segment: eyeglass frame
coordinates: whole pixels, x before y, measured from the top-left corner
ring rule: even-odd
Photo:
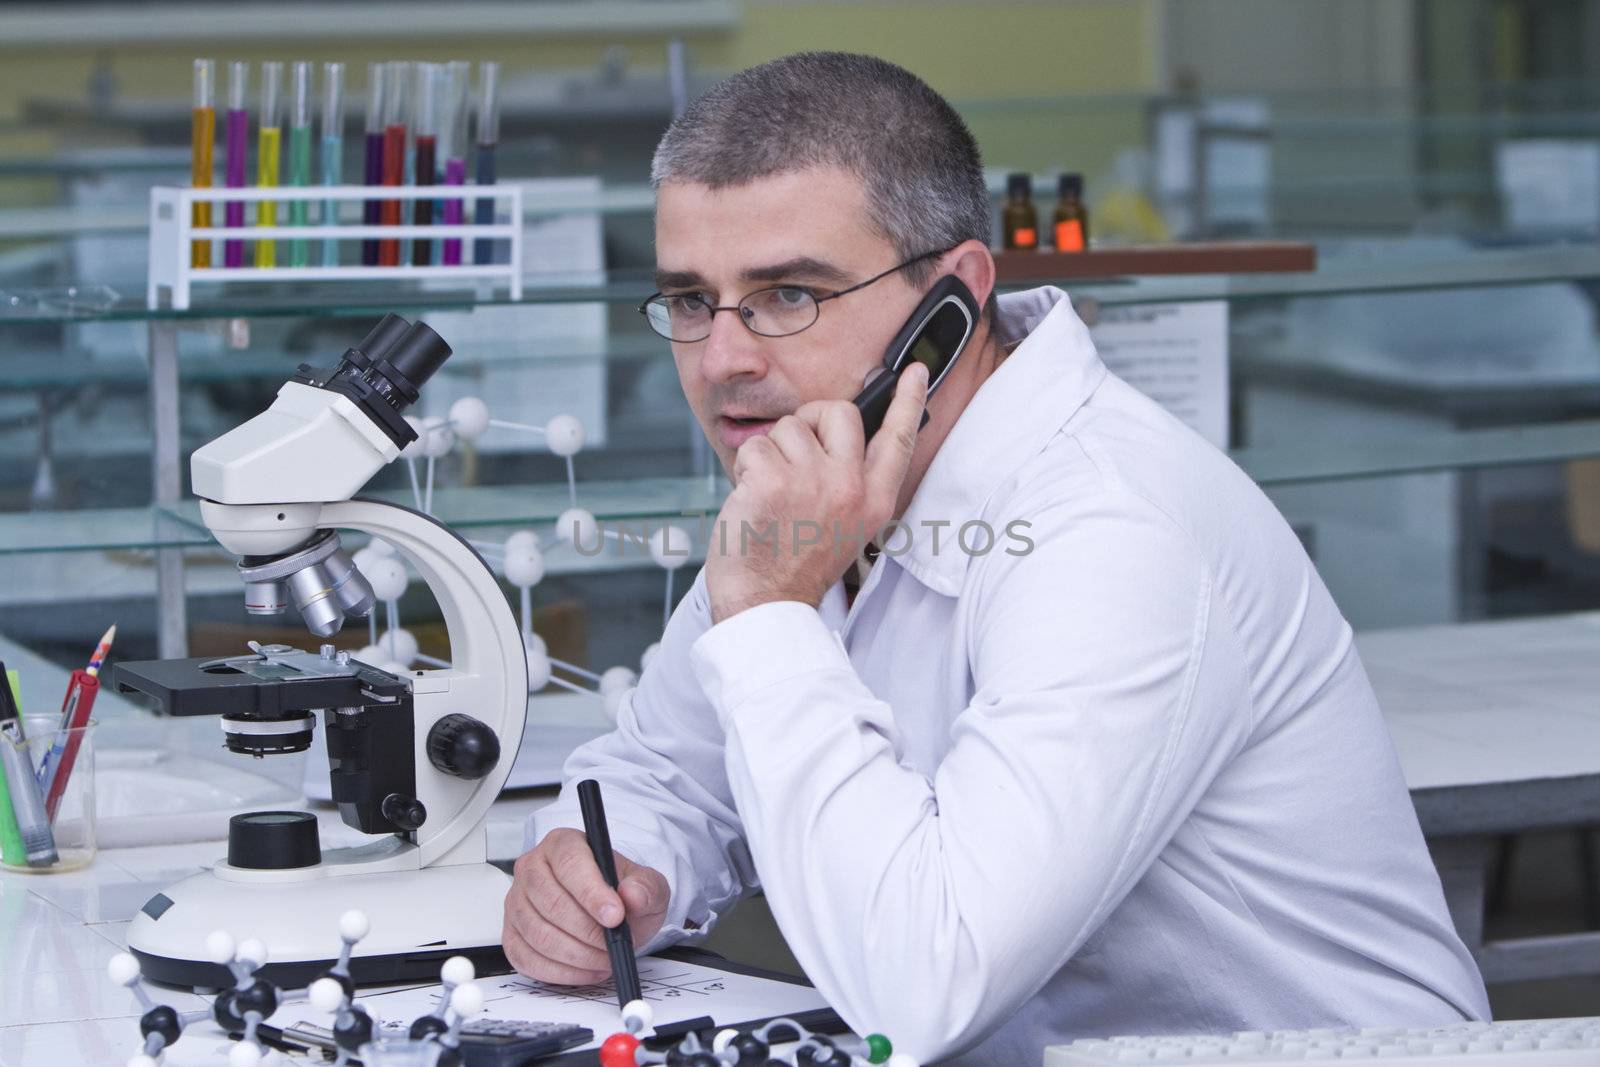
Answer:
[[[817,316],[804,327],[786,334],[763,334],[755,331],[741,313],[738,320],[754,336],[776,339],[795,336],[807,330],[820,319],[821,305],[825,302],[853,293],[914,264],[946,253],[952,248],[944,248],[920,254],[850,287],[810,298],[817,309]],[[789,288],[805,288],[797,285],[773,285],[750,291],[736,305],[716,306],[702,299],[710,314],[709,322],[714,323],[715,314],[722,311],[741,311],[745,301],[760,293]],[[659,290],[643,300],[636,310],[650,322],[648,308],[653,302],[669,295]],[[704,337],[683,341],[661,334],[651,325],[652,332],[675,344],[689,344],[698,343],[710,338],[710,327]]]

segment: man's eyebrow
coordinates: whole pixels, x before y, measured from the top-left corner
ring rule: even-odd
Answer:
[[[833,284],[844,285],[852,281],[852,275],[841,268],[810,256],[798,256],[780,263],[745,269],[740,275],[744,282],[772,282],[788,280],[810,280]],[[704,288],[708,284],[703,276],[693,270],[657,270],[654,274],[654,281],[658,290]]]
[[[849,283],[852,276],[837,266],[809,256],[798,256],[777,264],[747,269],[742,274],[742,279],[749,282],[776,281],[791,279],[806,279],[839,284]]]
[[[654,274],[654,282],[658,290],[703,287],[705,283],[704,279],[695,271],[687,271],[657,270]]]

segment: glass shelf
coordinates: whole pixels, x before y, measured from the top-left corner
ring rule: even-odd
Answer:
[[[1560,461],[1600,456],[1600,420],[1588,419],[1528,426],[1443,431],[1395,438],[1354,439],[1334,445],[1323,441],[1309,446],[1275,445],[1232,450],[1230,455],[1257,483],[1263,487]]]
[[[141,507],[48,511],[0,512],[0,555],[97,550],[125,550],[182,547],[202,547],[214,544],[210,535],[195,523],[180,520],[160,507]]]
[[[700,476],[683,476],[612,480],[578,480],[577,505],[593,513],[602,522],[641,523],[647,520],[673,521],[693,526],[701,515],[715,514],[728,487],[725,479]],[[436,488],[433,513],[451,527],[461,529],[497,526],[510,527],[553,524],[562,512],[573,506],[566,483]],[[197,500],[189,499],[167,507],[171,516],[197,531],[204,531]],[[411,507],[416,506],[409,490],[381,490],[362,495]]]
[[[1344,255],[1331,260],[1324,256],[1316,271],[1294,274],[1222,275],[1136,278],[1106,282],[1068,283],[1075,298],[1091,296],[1105,306],[1210,300],[1275,299],[1340,295],[1366,295],[1459,288],[1480,288],[1600,279],[1600,248],[1592,245],[1543,245],[1534,247],[1412,254],[1399,249],[1393,257]]]
[[[1434,244],[1415,250],[1391,241],[1379,253],[1324,256],[1316,270],[1302,273],[1207,275],[1061,280],[1076,298],[1091,297],[1106,306],[1167,302],[1262,299],[1400,292],[1435,289],[1535,284],[1600,278],[1600,248],[1590,244],[1558,244],[1473,250],[1443,249]],[[89,312],[31,309],[0,317],[0,325],[100,321],[202,321],[243,317],[368,316],[380,311],[399,310],[401,314],[486,307],[600,302],[625,305],[639,302],[654,289],[649,270],[610,271],[600,283],[551,275],[548,284],[529,283],[520,302],[500,293],[486,295],[465,281],[460,288],[425,291],[411,285],[355,283],[317,286],[289,283],[268,291],[252,286],[248,295],[198,291],[195,306],[183,311],[146,308],[142,299],[127,295],[105,310]],[[142,282],[113,287],[123,292],[144,291]],[[1010,291],[1048,283],[1030,281],[1006,286]]]
[[[444,371],[453,373],[514,362],[521,367],[551,368],[556,366],[671,358],[668,343],[643,329],[636,333],[616,332],[607,337],[593,338],[551,336],[516,347],[493,348],[475,343],[453,354]],[[149,381],[149,365],[131,351],[125,358],[109,358],[81,352],[54,356],[37,352],[0,353],[0,371],[11,390],[38,390],[98,384],[143,385]],[[302,363],[325,365],[336,362],[338,351],[286,351],[254,346],[248,350],[218,354],[180,353],[178,364],[183,384],[260,379],[286,379]]]
[[[1454,430],[1305,446],[1277,445],[1236,449],[1229,454],[1258,484],[1267,487],[1476,468],[1555,462],[1600,455],[1600,419],[1580,419],[1529,426]],[[0,513],[0,555],[65,551],[207,547],[215,544],[201,521],[198,500],[187,499],[168,506]],[[694,530],[702,518],[716,515],[729,486],[723,477],[682,476],[615,480],[579,480],[577,503],[627,536],[646,536],[662,523],[672,522]],[[437,488],[434,513],[451,527],[463,530],[551,525],[571,504],[565,483]],[[409,491],[377,491],[366,495],[411,507],[414,503]],[[573,569],[588,569],[588,564],[575,559]],[[592,565],[604,568],[614,564],[595,559]]]

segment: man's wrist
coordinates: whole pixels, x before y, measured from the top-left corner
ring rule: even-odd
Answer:
[[[743,612],[769,603],[796,602],[816,610],[819,606],[822,598],[802,592],[776,589],[738,597],[720,598],[713,595],[710,599],[710,612],[713,625],[723,622]]]

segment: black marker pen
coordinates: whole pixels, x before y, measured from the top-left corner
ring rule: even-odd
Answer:
[[[588,779],[578,783],[577,789],[587,840],[604,880],[613,890],[619,886],[599,784],[596,780]],[[607,948],[617,989],[620,1008],[634,1000],[643,999],[630,930],[625,919],[615,926],[604,930]]]

